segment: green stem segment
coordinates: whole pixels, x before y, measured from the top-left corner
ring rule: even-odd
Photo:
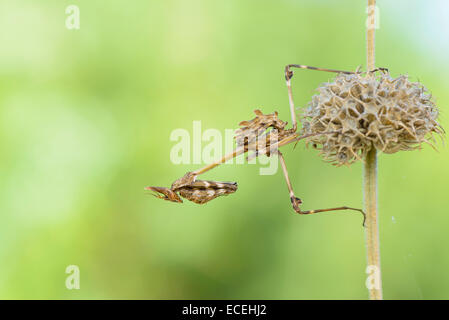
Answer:
[[[364,167],[364,195],[366,218],[366,236],[367,258],[367,271],[369,277],[366,283],[369,290],[369,296],[371,300],[382,300],[382,287],[380,263],[380,248],[377,203],[377,150],[373,147],[366,156]],[[367,48],[367,65],[368,71],[375,69],[375,34],[376,0],[368,0]]]

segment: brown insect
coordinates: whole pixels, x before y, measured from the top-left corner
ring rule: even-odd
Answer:
[[[249,160],[262,154],[269,156],[278,155],[289,192],[290,200],[295,211],[299,214],[305,215],[324,212],[347,210],[358,211],[363,215],[363,226],[366,218],[364,210],[345,206],[303,211],[299,208],[302,203],[301,199],[295,196],[290,180],[284,158],[279,148],[287,144],[301,140],[312,135],[301,135],[297,131],[297,123],[291,85],[293,74],[292,68],[306,69],[347,74],[355,74],[361,71],[345,71],[312,67],[303,65],[291,64],[285,67],[285,77],[287,86],[291,116],[293,126],[289,129],[285,129],[287,122],[278,119],[278,113],[265,115],[259,110],[255,110],[256,117],[252,120],[240,122],[241,128],[237,129],[235,137],[237,147],[230,153],[226,155],[221,159],[198,170],[189,173],[174,182],[170,188],[156,187],[146,187],[145,189],[155,192],[155,197],[174,202],[182,202],[181,197],[199,204],[204,204],[220,196],[231,194],[237,191],[237,182],[223,182],[196,180],[196,177],[241,154],[248,153],[247,159]],[[388,71],[384,68],[379,68],[369,72]],[[339,135],[339,131],[319,133]]]
[[[223,182],[200,180],[194,180],[194,177],[190,171],[185,176],[175,181],[170,188],[158,187],[147,187],[144,189],[156,192],[155,196],[161,199],[181,203],[183,202],[179,195],[189,200],[198,204],[204,204],[220,196],[233,193],[237,191],[237,182]]]

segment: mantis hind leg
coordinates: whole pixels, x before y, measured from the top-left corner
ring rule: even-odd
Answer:
[[[355,208],[344,206],[332,208],[303,211],[299,208],[302,203],[301,199],[295,196],[290,180],[286,166],[284,158],[282,154],[278,149],[278,155],[287,185],[289,192],[291,202],[294,210],[299,214],[304,214],[302,215],[334,211],[347,210],[351,210],[360,212],[363,216],[363,226],[365,226],[366,215],[362,209]]]

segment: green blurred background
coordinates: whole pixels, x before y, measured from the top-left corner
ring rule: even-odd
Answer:
[[[365,64],[365,1],[283,0],[153,0],[143,1],[60,0],[56,1],[2,0],[0,7],[0,298],[77,299],[219,299],[367,299],[364,233],[359,216],[349,213],[300,216],[293,213],[281,170],[270,176],[260,176],[258,165],[225,165],[203,176],[209,179],[239,181],[239,192],[201,206],[187,201],[182,205],[158,200],[143,193],[144,185],[169,186],[172,181],[200,165],[175,165],[170,162],[170,133],[179,127],[192,131],[192,120],[202,120],[203,130],[236,128],[239,121],[252,118],[252,110],[259,107],[266,113],[278,110],[282,119],[291,121],[282,67],[289,63],[353,70]],[[388,299],[449,299],[449,238],[448,149],[440,144],[439,153],[424,145],[424,150],[379,156],[379,204],[384,296]],[[427,85],[441,109],[440,123],[447,129],[448,84],[449,4],[444,0],[379,0],[380,24],[377,34],[377,66],[390,68],[393,76],[405,73]],[[362,164],[337,168],[321,161],[316,152],[299,144],[295,150],[291,145],[283,149],[296,193],[304,200],[303,209],[317,209],[339,205],[362,206]],[[303,70],[293,80],[296,105],[305,106],[319,84],[334,77],[330,74]],[[65,26],[67,5],[78,4],[81,14],[81,30],[68,30]],[[81,290],[67,290],[65,267],[74,264],[81,268]]]

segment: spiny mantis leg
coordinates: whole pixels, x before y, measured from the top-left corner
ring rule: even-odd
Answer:
[[[294,210],[299,214],[311,214],[324,212],[344,210],[350,210],[359,211],[363,216],[363,226],[365,226],[366,215],[363,210],[357,208],[353,208],[345,206],[332,208],[322,209],[303,211],[299,208],[302,203],[301,199],[295,196],[289,177],[288,172],[286,165],[285,160],[281,152],[277,150],[278,155],[287,185],[289,191],[290,197],[291,202]]]
[[[359,72],[355,71],[357,72],[339,70],[323,68],[319,68],[315,67],[296,64],[290,64],[285,67],[285,76],[288,92],[289,102],[293,127],[293,131],[297,131],[297,123],[293,98],[291,83],[291,79],[293,76],[293,71],[290,69],[293,68],[304,69],[320,71],[336,73],[349,74],[354,74]],[[371,71],[371,73],[379,71],[388,72],[388,68],[378,68]]]

